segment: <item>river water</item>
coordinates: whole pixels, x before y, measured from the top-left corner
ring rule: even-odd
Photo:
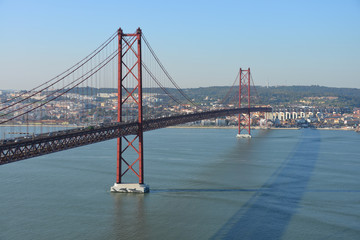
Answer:
[[[254,130],[252,139],[235,139],[236,129],[194,129],[168,128],[145,133],[145,182],[150,186],[151,192],[147,194],[132,194],[110,193],[110,186],[115,182],[116,158],[116,140],[109,141],[0,166],[0,239],[209,239],[360,239],[360,134],[350,131],[333,131],[306,129],[296,130]]]

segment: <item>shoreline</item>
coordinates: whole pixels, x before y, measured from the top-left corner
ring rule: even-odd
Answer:
[[[165,128],[184,128],[203,129],[238,129],[238,126],[193,126],[178,125],[174,126],[170,126]],[[2,127],[40,127],[67,128],[79,128],[84,127],[86,126],[66,125],[17,125],[3,125]],[[297,130],[301,129],[300,127],[296,127],[284,128],[281,127],[277,128],[262,128],[258,126],[254,126],[256,127],[251,127],[251,130]],[[343,128],[332,128],[326,127],[328,128],[315,128],[313,129],[322,130],[331,130],[340,131],[338,130],[345,131],[355,131],[355,129]]]
[[[180,126],[171,126],[166,128],[185,128],[202,129],[236,129],[239,127],[235,126],[184,126],[178,125]],[[265,128],[255,127],[251,127],[251,130],[300,130],[301,128],[294,127],[288,128]],[[354,129],[342,128],[314,128],[312,129],[323,130],[333,130],[340,131],[338,130],[345,131],[355,131]]]

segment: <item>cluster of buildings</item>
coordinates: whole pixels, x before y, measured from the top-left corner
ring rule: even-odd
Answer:
[[[323,111],[325,112],[314,111],[314,112],[309,109],[305,112],[297,111],[290,112],[276,110],[270,113],[261,113],[259,112],[251,113],[251,126],[259,126],[265,128],[302,128],[312,127],[319,128],[339,128],[354,129],[360,125],[360,108],[355,108],[352,112],[335,112]],[[238,116],[229,116],[225,118],[205,120],[196,123],[192,123],[192,125],[211,126],[236,126],[238,123]]]
[[[118,104],[117,93],[96,93],[91,95],[87,95],[78,93],[70,93],[56,98],[56,94],[49,94],[49,92],[44,92],[36,94],[29,92],[8,92],[2,91],[0,95],[0,122],[12,119],[8,124],[19,125],[27,124],[36,125],[44,124],[49,125],[90,125],[102,122],[112,122],[117,121],[117,108]],[[126,101],[123,105],[123,109],[126,113],[128,120],[135,117],[137,107],[135,101],[138,95],[134,94],[135,100],[131,98]],[[161,104],[156,103],[160,100],[152,95],[143,95],[143,104],[146,109],[151,109],[151,112],[156,112],[159,107],[161,108]]]
[[[327,108],[305,107],[295,109],[275,109],[271,115],[272,123],[277,127],[305,127],[328,128],[354,128],[360,125],[360,108],[354,108],[353,110],[346,108],[341,109],[339,108]]]
[[[34,94],[30,92],[20,92],[0,91],[0,122],[13,118],[8,124],[21,125],[26,124],[39,125],[43,124],[50,125],[79,125],[83,126],[117,121],[117,106],[118,104],[117,93],[97,93],[89,95],[77,93],[69,93],[56,99],[51,101],[48,93]],[[253,126],[274,127],[299,127],[354,128],[360,125],[360,108],[351,109],[319,108],[311,106],[306,106],[287,108],[279,108],[273,105],[273,112],[269,113],[251,113],[251,123]],[[174,102],[165,95],[144,93],[143,96],[143,117],[146,119],[193,113],[199,111],[199,109],[189,104],[179,104]],[[227,116],[227,117],[216,119],[212,119],[191,123],[188,125],[207,126],[234,126],[238,124],[238,116]],[[131,97],[124,98],[123,111],[125,113],[123,121],[129,121],[137,119],[137,96],[136,93]],[[207,103],[200,106],[202,111],[218,109],[222,108],[235,107],[232,103],[227,105],[217,103],[215,100],[210,102],[206,99]],[[324,99],[320,97],[315,100],[323,101]],[[13,102],[20,102],[13,106]],[[37,108],[32,111],[27,111],[33,108]],[[9,99],[15,99],[10,102]]]

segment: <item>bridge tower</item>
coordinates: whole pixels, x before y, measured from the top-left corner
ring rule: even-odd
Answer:
[[[137,115],[134,120],[137,122],[138,128],[138,133],[133,137],[125,136],[117,138],[117,174],[116,183],[111,188],[111,192],[138,192],[143,193],[149,191],[149,186],[144,183],[143,132],[142,87],[142,70],[141,47],[141,41],[142,33],[140,28],[137,29],[136,33],[130,34],[124,34],[121,28],[118,31],[118,118],[118,122],[125,122],[128,117],[125,114],[124,107],[130,103],[137,106]],[[138,183],[124,183],[123,178],[126,173],[133,173],[138,181]],[[126,152],[132,150],[136,155],[126,154]],[[130,158],[135,158],[130,162]]]
[[[240,68],[239,79],[239,108],[243,107],[247,107],[248,108],[248,112],[244,114],[239,114],[238,117],[238,132],[237,137],[240,138],[251,138],[250,127],[251,122],[250,115],[250,67],[246,70],[242,70],[242,68]]]

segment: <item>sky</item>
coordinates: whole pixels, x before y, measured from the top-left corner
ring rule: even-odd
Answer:
[[[178,84],[184,88],[215,86],[230,86],[240,68],[250,68],[255,85],[268,86],[316,85],[332,87],[360,88],[360,0],[314,0],[272,1],[268,0],[236,1],[225,0],[221,1],[184,0],[180,1],[130,1],[116,0],[100,1],[82,0],[40,1],[0,0],[0,89],[30,89],[52,78],[77,62],[95,49],[120,27],[126,32],[132,33],[140,27],[163,64]]]

